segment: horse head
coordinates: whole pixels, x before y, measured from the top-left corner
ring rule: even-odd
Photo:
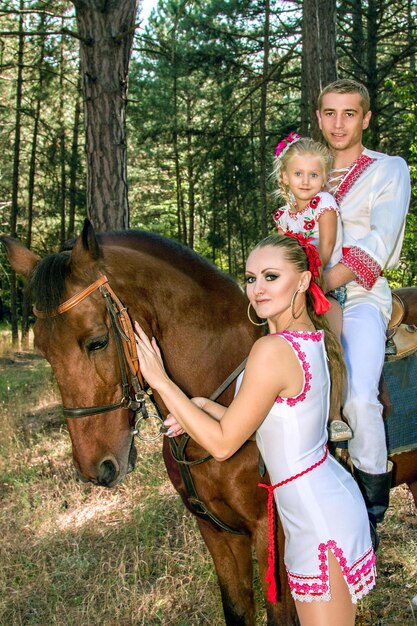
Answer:
[[[11,238],[3,237],[10,262],[14,270],[27,278],[29,290],[34,304],[34,311],[37,318],[34,327],[35,346],[51,364],[65,408],[118,405],[114,410],[67,420],[72,446],[74,464],[81,478],[105,486],[113,486],[134,468],[136,456],[132,434],[133,412],[125,406],[119,406],[122,397],[121,380],[117,355],[117,346],[111,328],[111,321],[103,298],[99,291],[95,290],[81,301],[67,310],[60,312],[60,305],[74,297],[97,280],[103,269],[103,254],[91,224],[86,220],[82,234],[69,250],[47,256],[42,259]]]
[[[157,338],[163,353],[167,371],[189,395],[209,395],[247,355],[258,331],[251,326],[246,317],[246,300],[238,285],[190,250],[152,234],[129,231],[121,233],[96,233],[86,219],[82,233],[66,250],[48,255],[41,259],[18,242],[7,237],[3,238],[12,267],[27,278],[36,317],[34,328],[35,346],[51,364],[61,395],[71,440],[74,464],[81,478],[105,486],[115,486],[134,467],[136,455],[133,439],[135,413],[129,406],[123,379],[123,365],[120,360],[117,336],[100,282],[104,275],[128,310],[132,320],[138,319],[146,330]],[[128,384],[132,398],[132,376],[128,372]]]

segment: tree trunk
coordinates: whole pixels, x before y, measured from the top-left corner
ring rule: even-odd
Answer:
[[[267,102],[268,80],[269,69],[270,31],[270,0],[265,0],[265,9],[263,58],[263,67],[261,93],[260,114],[260,140],[259,147],[260,151],[259,155],[260,165],[260,192],[261,214],[261,227],[262,237],[266,237],[268,230],[267,199],[266,182],[267,173],[266,172],[266,124]]]
[[[370,106],[372,114],[368,144],[371,149],[375,149],[378,147],[380,134],[379,123],[378,90],[377,53],[378,26],[377,23],[377,4],[375,0],[368,0],[367,21],[367,83],[370,99]]]
[[[64,95],[64,82],[65,66],[64,43],[64,38],[61,36],[60,51],[60,62],[59,85],[59,146],[60,162],[59,193],[60,230],[60,243],[62,248],[66,238],[66,160],[65,137]]]
[[[80,75],[77,85],[77,96],[75,106],[71,150],[69,178],[69,199],[68,222],[67,238],[74,238],[75,217],[75,213],[77,201],[77,173],[79,165],[79,156],[78,152],[79,146],[79,129],[81,113],[81,101],[80,92],[81,86]]]
[[[127,177],[126,127],[125,122],[128,75],[138,4],[138,0],[72,0],[76,10],[78,31],[81,38],[80,57],[84,102],[86,143],[87,181],[87,212],[95,228],[102,230],[127,228],[129,224]]]
[[[364,69],[364,50],[365,44],[364,40],[363,25],[362,18],[363,20],[362,0],[352,0],[352,57],[354,58],[356,65],[355,78],[362,82],[366,82],[366,79]]]
[[[15,109],[16,107],[15,118],[14,146],[12,190],[10,224],[10,233],[12,237],[17,237],[17,223],[19,211],[19,201],[18,197],[19,187],[21,144],[21,117],[23,78],[24,36],[24,0],[20,0],[20,4],[18,54],[18,62],[16,86]],[[10,278],[10,294],[12,343],[15,347],[18,342],[18,323],[17,300],[17,280],[15,271],[11,269]]]
[[[191,132],[188,132],[187,139],[187,166],[188,188],[189,219],[188,232],[188,246],[194,250],[195,220],[195,192],[194,169],[193,157],[192,148],[193,150]],[[191,127],[191,106],[189,100],[187,100],[187,125],[190,130]]]
[[[320,139],[321,135],[316,117],[317,101],[321,89],[337,78],[336,35],[336,0],[303,0],[302,35],[303,41],[302,60],[301,88],[303,105],[302,112],[302,122],[301,129],[303,134],[307,134],[316,139]]]
[[[36,102],[34,110],[34,119],[30,160],[29,165],[28,192],[28,211],[27,222],[26,247],[30,250],[32,241],[33,217],[34,210],[35,184],[39,127],[40,122],[41,104],[43,93],[44,71],[43,67],[45,51],[45,37],[41,36],[38,66],[38,84],[36,94]],[[21,322],[22,342],[22,346],[28,347],[29,322],[30,304],[27,293],[24,290],[22,298],[22,317]],[[41,33],[43,31],[45,22],[45,17],[42,13],[38,29]]]
[[[328,84],[337,79],[337,67],[336,36],[337,32],[336,21],[337,13],[336,0],[317,0],[319,35],[318,43],[320,54],[320,83],[319,85],[320,91]],[[316,98],[315,109],[317,104]]]

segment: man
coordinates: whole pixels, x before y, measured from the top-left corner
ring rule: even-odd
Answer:
[[[343,258],[327,272],[326,281],[328,291],[346,284],[347,296],[343,316],[342,340],[348,372],[347,393],[343,411],[354,433],[349,445],[349,453],[355,468],[355,474],[366,503],[371,526],[375,529],[376,523],[382,521],[389,502],[392,468],[387,466],[387,449],[378,386],[384,362],[386,328],[391,314],[391,294],[387,281],[382,275],[383,270],[395,267],[399,260],[410,197],[410,180],[408,168],[403,159],[367,150],[362,144],[362,133],[369,125],[371,117],[369,94],[363,85],[352,80],[337,80],[324,88],[319,97],[317,115],[320,128],[333,154],[333,168],[329,180],[329,191],[335,195],[339,204],[344,232]],[[377,546],[376,531],[373,537]]]

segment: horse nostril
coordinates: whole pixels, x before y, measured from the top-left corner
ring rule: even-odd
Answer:
[[[101,463],[99,473],[97,477],[97,484],[104,486],[108,486],[114,483],[115,479],[117,475],[117,468],[113,461],[108,459]]]

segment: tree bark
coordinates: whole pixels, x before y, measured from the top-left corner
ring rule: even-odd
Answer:
[[[366,79],[364,71],[364,53],[365,45],[363,29],[363,17],[362,0],[352,0],[352,55],[355,60],[356,64],[355,78],[364,83]]]
[[[316,116],[317,100],[321,89],[337,78],[336,35],[336,0],[303,0],[302,31],[303,42],[302,57],[301,87],[303,108],[301,129],[303,134],[307,134],[318,140],[321,136]]]
[[[267,99],[269,67],[270,35],[270,0],[265,0],[265,14],[263,44],[263,67],[261,93],[260,114],[260,138],[259,147],[260,151],[259,155],[260,165],[260,192],[261,214],[261,227],[262,237],[266,236],[268,232],[267,197],[266,184],[266,131]]]
[[[87,186],[87,212],[95,228],[102,230],[129,228],[129,216],[127,180],[127,157],[125,116],[126,112],[128,73],[139,0],[72,0],[76,10],[78,30],[81,39],[80,58],[84,103],[86,142]]]
[[[66,186],[66,145],[64,114],[64,83],[65,65],[64,44],[63,37],[61,37],[60,50],[60,62],[59,85],[59,143],[60,165],[59,188],[59,203],[60,219],[60,243],[62,247],[66,239]]]
[[[77,173],[79,165],[79,129],[81,113],[81,100],[80,93],[81,83],[78,79],[77,86],[77,94],[74,113],[74,119],[72,136],[69,179],[69,199],[68,222],[67,238],[69,239],[74,237],[75,218],[75,213],[77,202]]]
[[[34,207],[36,168],[37,161],[39,130],[42,98],[43,96],[44,70],[43,66],[45,53],[45,37],[41,36],[38,66],[38,84],[36,92],[36,103],[34,109],[34,119],[30,160],[29,165],[28,191],[27,198],[28,207],[26,241],[26,247],[30,250],[32,242],[32,238]],[[28,347],[29,322],[30,304],[27,293],[23,290],[22,301],[22,317],[21,321],[22,347]],[[45,16],[41,14],[38,30],[43,32],[45,21]]]
[[[377,45],[378,33],[377,14],[378,8],[375,0],[368,0],[367,19],[367,83],[370,99],[370,106],[372,114],[368,144],[371,149],[375,149],[379,146],[380,131],[378,97],[378,79],[377,56]]]
[[[12,192],[10,222],[10,233],[12,237],[17,237],[17,223],[19,211],[19,201],[18,197],[19,189],[20,165],[21,151],[21,121],[23,78],[24,42],[25,35],[24,30],[24,0],[20,0],[20,4],[18,52],[18,63],[16,84],[15,111],[14,151],[13,164]],[[18,342],[18,323],[17,300],[17,280],[15,271],[11,269],[10,278],[10,295],[11,317],[12,344],[15,346]]]

